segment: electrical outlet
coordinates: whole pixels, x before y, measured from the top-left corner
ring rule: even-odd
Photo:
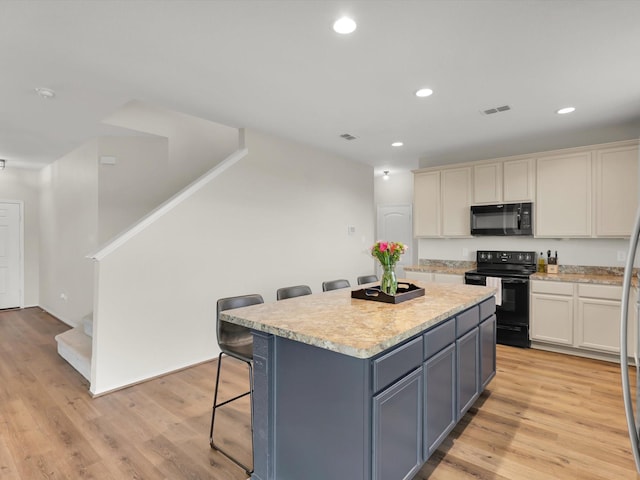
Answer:
[[[624,251],[617,251],[617,261],[624,262],[626,261],[626,252]]]
[[[463,258],[467,258],[469,254],[469,252],[468,248],[462,248],[462,254]]]
[[[61,292],[60,297],[61,300],[66,302],[67,300],[68,299],[66,294]]]

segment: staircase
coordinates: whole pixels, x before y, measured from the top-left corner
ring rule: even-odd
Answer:
[[[91,381],[92,333],[93,335],[93,314],[91,313],[84,317],[80,325],[56,336],[55,339],[58,345],[58,353],[82,375],[89,381]]]

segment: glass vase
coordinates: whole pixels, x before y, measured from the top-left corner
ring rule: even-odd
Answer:
[[[382,264],[383,271],[381,281],[381,291],[389,295],[395,295],[397,290],[397,280],[395,272],[395,264]]]

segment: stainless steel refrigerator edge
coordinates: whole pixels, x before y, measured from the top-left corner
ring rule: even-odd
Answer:
[[[637,421],[640,416],[640,410],[636,411],[634,416],[632,395],[629,377],[629,370],[627,342],[629,303],[633,270],[640,232],[640,207],[636,214],[636,219],[630,240],[629,247],[623,280],[623,286],[620,329],[620,359],[624,404],[631,444],[637,471],[640,472],[640,426]],[[638,358],[639,338],[637,333],[635,340],[634,362],[636,381],[635,399],[637,407],[640,396],[640,374]],[[640,302],[635,305],[638,314],[635,319],[640,318]]]

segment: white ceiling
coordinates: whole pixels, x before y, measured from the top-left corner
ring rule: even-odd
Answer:
[[[55,160],[94,136],[124,132],[99,122],[132,99],[238,127],[254,128],[316,146],[391,171],[427,165],[486,158],[640,137],[640,0],[572,1],[454,1],[343,1],[287,0],[217,1],[0,1],[0,158],[7,158],[9,166],[39,166]],[[347,37],[332,32],[332,22],[347,13],[359,23],[355,33]],[[480,110],[508,103],[512,111],[484,117]],[[52,101],[37,97],[34,87],[48,87],[58,94]],[[430,86],[436,93],[421,100],[412,95],[421,86]],[[571,115],[559,116],[554,111],[570,104],[578,109]],[[349,143],[338,136],[345,132],[359,137]],[[406,143],[401,149],[389,146],[396,139]]]

